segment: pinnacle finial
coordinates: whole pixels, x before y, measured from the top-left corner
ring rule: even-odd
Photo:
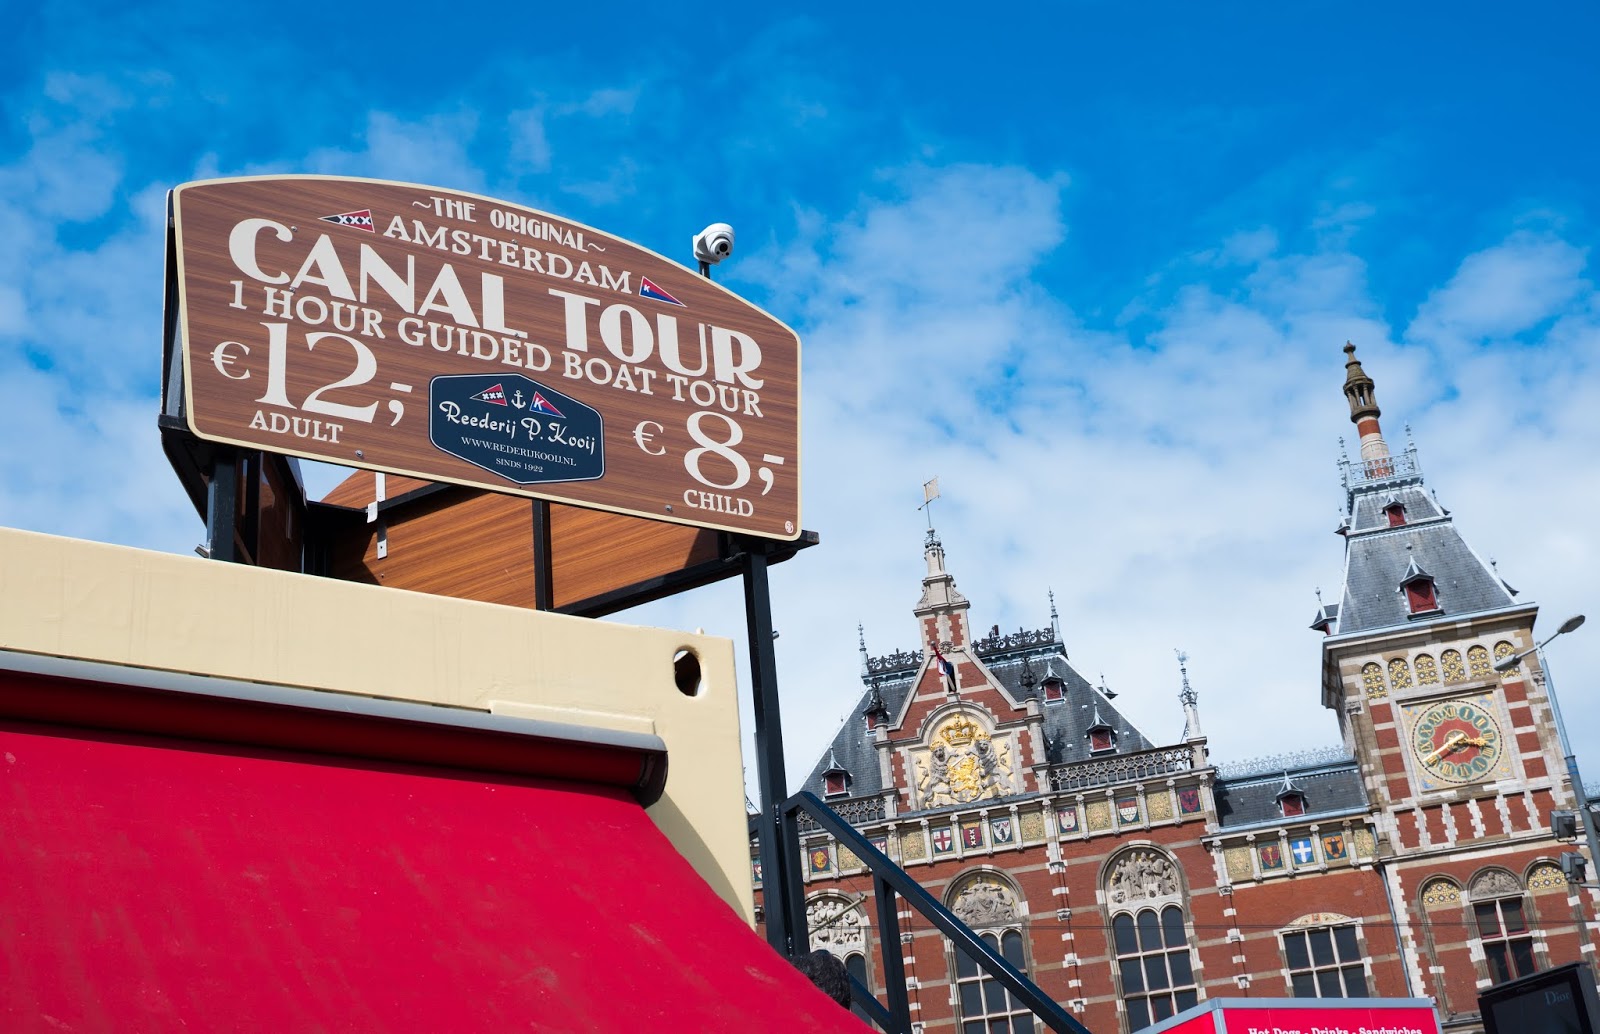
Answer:
[[[1182,686],[1179,696],[1185,712],[1185,724],[1184,737],[1187,742],[1203,738],[1198,712],[1198,696],[1190,684],[1186,666],[1188,655],[1184,651],[1175,649],[1174,652],[1180,667]]]
[[[1360,452],[1362,460],[1370,462],[1388,458],[1390,454],[1387,444],[1383,440],[1379,423],[1381,412],[1376,400],[1374,381],[1363,369],[1355,355],[1356,347],[1347,341],[1344,351],[1348,357],[1346,364],[1347,376],[1343,387],[1350,409],[1350,419],[1357,427],[1360,437]]]

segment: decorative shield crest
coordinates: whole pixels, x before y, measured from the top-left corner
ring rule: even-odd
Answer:
[[[1294,839],[1290,844],[1290,850],[1297,866],[1303,866],[1311,864],[1315,858],[1315,852],[1311,838],[1307,836]]]
[[[831,865],[831,854],[828,848],[824,846],[810,848],[809,855],[810,868],[813,874],[827,872]]]
[[[1178,797],[1180,812],[1185,815],[1198,814],[1201,810],[1201,799],[1198,787],[1187,787],[1178,790]]]
[[[991,819],[991,829],[994,842],[1001,844],[1010,843],[1013,837],[1012,824],[1010,817]]]
[[[1066,806],[1058,807],[1056,811],[1058,826],[1062,833],[1069,833],[1076,832],[1079,828],[1079,818],[1077,805],[1068,805]]]
[[[1330,861],[1345,859],[1347,853],[1346,843],[1343,834],[1323,834],[1322,839],[1323,857]]]
[[[952,849],[953,839],[951,830],[947,827],[931,830],[931,836],[933,847],[935,853],[947,853]]]
[[[1138,799],[1133,797],[1118,799],[1116,803],[1118,817],[1121,823],[1133,823],[1139,820],[1140,813]]]
[[[1282,869],[1284,865],[1282,854],[1278,844],[1267,844],[1259,846],[1259,854],[1261,869],[1265,871]]]
[[[962,840],[964,848],[978,848],[983,846],[983,835],[981,825],[974,823],[962,826]]]

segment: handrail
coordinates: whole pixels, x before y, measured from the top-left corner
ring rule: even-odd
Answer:
[[[887,1010],[860,982],[851,977],[852,996],[888,1034],[912,1034],[895,893],[926,918],[974,963],[1005,986],[1017,999],[1050,1029],[1065,1034],[1092,1034],[1071,1016],[874,845],[814,794],[802,790],[781,805],[781,817],[787,836],[794,837],[801,812],[851,850],[865,863],[873,878],[889,1006]],[[804,915],[803,901],[790,903],[791,914]]]

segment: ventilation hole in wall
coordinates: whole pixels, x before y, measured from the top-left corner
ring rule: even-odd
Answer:
[[[699,695],[702,683],[702,671],[698,656],[692,650],[680,649],[675,654],[673,660],[674,681],[680,692],[687,696],[694,697]]]

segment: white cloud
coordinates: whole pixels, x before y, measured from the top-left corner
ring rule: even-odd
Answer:
[[[480,166],[467,152],[478,131],[478,116],[466,110],[409,120],[381,111],[369,113],[359,149],[327,147],[313,151],[296,169],[332,175],[362,176],[425,184],[447,184],[457,189],[482,192],[486,180]]]
[[[1499,245],[1466,257],[1449,283],[1430,294],[1407,333],[1418,340],[1446,343],[1455,341],[1478,342],[1518,335],[1565,311],[1579,296],[1591,293],[1594,287],[1580,276],[1586,264],[1586,251],[1550,234],[1521,231]]]
[[[1336,437],[1350,435],[1341,346],[1352,339],[1377,384],[1390,440],[1400,447],[1406,421],[1414,423],[1430,483],[1457,512],[1467,538],[1517,586],[1548,605],[1541,628],[1594,601],[1600,557],[1589,530],[1600,495],[1600,375],[1593,358],[1600,340],[1579,247],[1555,238],[1534,242],[1519,234],[1462,262],[1460,273],[1431,296],[1410,333],[1397,339],[1369,291],[1364,260],[1333,237],[1308,254],[1282,254],[1273,227],[1219,242],[1241,269],[1217,271],[1212,252],[1184,270],[1191,287],[1141,301],[1154,329],[1138,340],[1084,327],[1040,283],[1042,257],[1063,238],[1058,183],[1014,168],[912,171],[900,197],[872,202],[795,243],[744,258],[745,269],[801,309],[805,357],[805,524],[824,541],[773,573],[790,780],[802,779],[861,692],[853,626],[862,620],[873,654],[917,645],[911,610],[923,571],[920,482],[938,473],[945,493],[933,515],[978,629],[1045,626],[1053,587],[1073,663],[1121,692],[1118,703],[1157,742],[1177,739],[1183,724],[1173,647],[1184,648],[1217,760],[1336,744],[1336,719],[1321,706],[1315,587],[1337,600],[1344,554],[1334,530],[1343,500],[1334,460]],[[1530,351],[1482,350],[1443,362],[1417,327],[1448,314],[1451,325],[1523,329],[1544,321]],[[652,618],[742,637],[736,590],[656,607]],[[1558,668],[1595,669],[1598,635],[1563,643]],[[1600,723],[1600,704],[1568,693],[1566,718],[1575,729]]]

